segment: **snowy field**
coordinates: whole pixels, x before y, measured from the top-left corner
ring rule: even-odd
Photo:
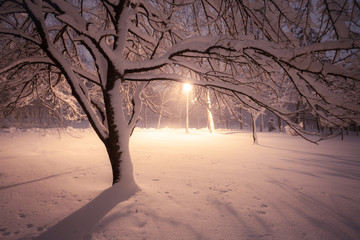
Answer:
[[[183,130],[136,130],[131,140],[131,152],[134,164],[136,179],[142,190],[129,199],[123,199],[111,189],[107,189],[111,184],[111,172],[105,149],[92,131],[88,129],[70,129],[68,134],[58,134],[56,130],[17,130],[0,132],[0,239],[138,239],[142,240],[199,239],[228,240],[251,239],[360,239],[360,137],[346,136],[344,141],[333,139],[314,145],[299,138],[277,133],[259,133],[259,145],[253,145],[250,133],[219,131],[213,135],[203,131],[194,131],[187,136]]]

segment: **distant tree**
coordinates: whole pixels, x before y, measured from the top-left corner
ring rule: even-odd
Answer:
[[[358,2],[354,0],[343,1],[331,0],[305,1],[257,0],[192,0],[188,1],[148,0],[95,0],[91,1],[69,0],[0,0],[0,42],[2,50],[6,44],[19,51],[17,55],[1,54],[0,69],[2,85],[16,82],[20,84],[36,77],[37,72],[30,70],[41,65],[44,71],[50,71],[61,75],[70,88],[68,99],[72,95],[81,107],[95,131],[107,149],[113,172],[113,183],[122,183],[124,189],[137,190],[129,150],[129,139],[140,115],[143,97],[142,93],[149,81],[167,81],[188,82],[195,85],[211,88],[219,93],[234,97],[250,108],[266,108],[282,119],[296,132],[312,142],[324,138],[317,133],[307,132],[291,119],[297,112],[283,104],[281,96],[281,82],[285,79],[303,102],[305,107],[320,119],[322,124],[330,126],[346,126],[354,122],[359,124],[360,105],[359,38],[360,11]],[[311,135],[320,137],[315,140]]]
[[[62,75],[54,69],[48,68],[48,66],[37,64],[25,65],[21,67],[21,72],[16,69],[7,72],[2,76],[4,81],[0,81],[0,109],[4,120],[6,119],[14,124],[29,124],[33,126],[60,125],[64,125],[66,121],[78,120],[84,117],[81,113],[75,99],[71,97],[70,89]],[[2,49],[4,55],[9,51]],[[8,78],[13,81],[4,80]]]
[[[153,87],[152,95],[144,95],[144,98],[145,96],[147,100],[146,102],[150,105],[152,110],[156,113],[158,114],[157,129],[160,129],[162,117],[173,117],[177,114],[174,113],[174,109],[171,109],[168,105],[172,102],[176,102],[177,100],[176,96],[178,95],[176,90],[178,89],[178,86],[174,86],[174,82],[165,81],[161,82],[157,82],[149,87]]]

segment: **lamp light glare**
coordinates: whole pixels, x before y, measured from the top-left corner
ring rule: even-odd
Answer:
[[[183,86],[183,91],[186,93],[190,92],[192,88],[191,84],[185,83]]]

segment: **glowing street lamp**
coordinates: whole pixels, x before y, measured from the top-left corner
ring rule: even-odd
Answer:
[[[183,90],[186,94],[186,133],[189,133],[189,118],[188,114],[189,108],[189,92],[191,91],[192,87],[190,84],[186,83],[183,86]]]

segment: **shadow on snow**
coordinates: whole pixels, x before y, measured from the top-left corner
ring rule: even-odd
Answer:
[[[122,191],[122,185],[117,184],[105,190],[99,195],[91,201],[81,208],[67,217],[62,220],[35,239],[50,239],[54,240],[59,239],[75,240],[81,239],[85,240],[88,239],[92,239],[92,232],[98,222],[117,205],[122,202],[127,200],[134,195],[135,189]]]

